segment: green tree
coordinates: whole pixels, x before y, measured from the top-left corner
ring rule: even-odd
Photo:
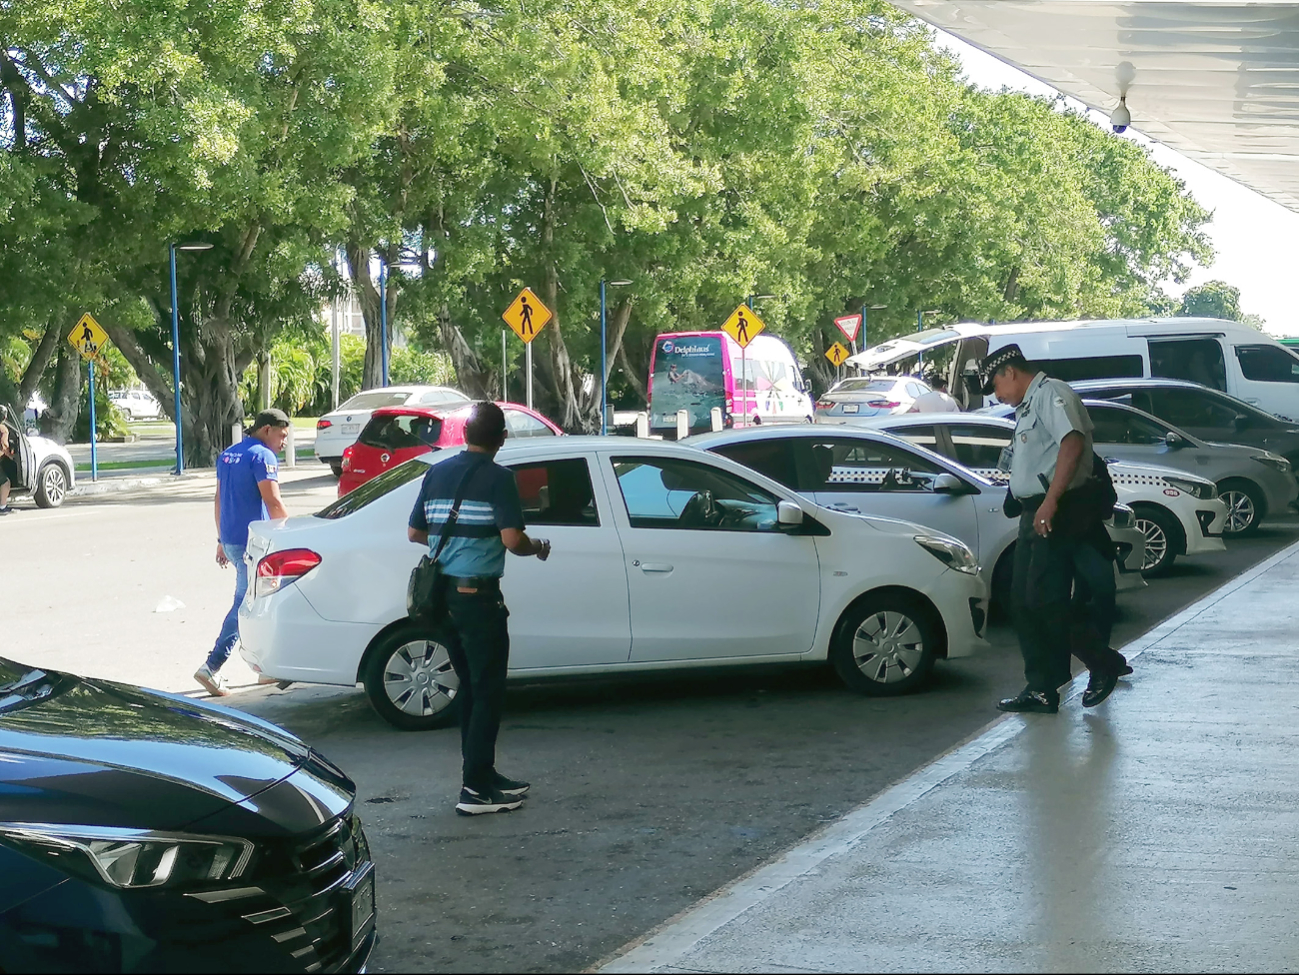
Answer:
[[[1177,316],[1214,318],[1232,321],[1242,321],[1240,305],[1241,290],[1220,280],[1211,280],[1187,290],[1177,312]]]

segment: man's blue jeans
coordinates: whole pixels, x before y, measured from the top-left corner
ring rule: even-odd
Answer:
[[[229,658],[239,638],[238,621],[238,610],[245,597],[248,586],[248,571],[244,560],[245,546],[222,543],[224,553],[234,566],[236,573],[235,591],[233,604],[224,621],[220,633],[214,646],[206,661],[207,666],[213,674],[217,673]]]

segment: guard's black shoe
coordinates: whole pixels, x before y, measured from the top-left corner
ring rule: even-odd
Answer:
[[[495,789],[479,791],[463,787],[456,808],[457,813],[464,815],[475,815],[510,811],[520,808],[523,802],[522,798],[506,795]]]
[[[1004,699],[998,702],[997,708],[1005,712],[1054,714],[1058,712],[1058,698],[1052,698],[1043,692],[1026,689],[1014,698]]]
[[[1125,661],[1125,663],[1121,666],[1117,672],[1116,677],[1122,677],[1127,676],[1133,673],[1133,669],[1131,665]]]
[[[1101,703],[1109,696],[1116,686],[1119,676],[1119,672],[1099,672],[1090,674],[1088,685],[1081,698],[1082,705],[1087,708],[1095,707]],[[1132,668],[1128,668],[1129,673]]]
[[[530,789],[530,783],[510,779],[497,772],[494,776],[494,788],[505,796],[514,797],[524,797]]]

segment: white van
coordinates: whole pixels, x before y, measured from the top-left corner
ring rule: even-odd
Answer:
[[[960,323],[890,340],[847,359],[848,363],[870,371],[921,354],[955,345],[949,371],[950,390],[966,410],[984,405],[976,384],[966,381],[976,375],[979,360],[990,352],[1017,342],[1028,360],[1039,365],[1052,377],[1072,382],[1085,379],[1153,377],[1187,380],[1217,389],[1289,421],[1299,419],[1299,355],[1270,336],[1237,322],[1191,317],[994,324]]]

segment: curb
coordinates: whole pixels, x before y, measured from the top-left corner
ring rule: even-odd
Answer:
[[[80,483],[68,492],[68,497],[73,498],[93,496],[156,487],[166,483],[162,477],[117,477],[90,482]]]

